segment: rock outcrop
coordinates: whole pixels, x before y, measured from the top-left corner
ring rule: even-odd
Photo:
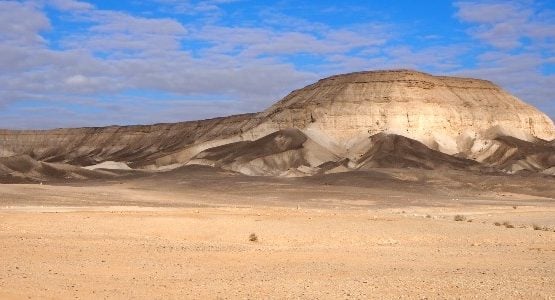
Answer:
[[[200,121],[140,126],[115,126],[99,128],[60,129],[44,131],[0,131],[0,156],[26,155],[33,160],[83,166],[103,166],[102,162],[122,162],[135,169],[166,170],[189,164],[203,164],[254,175],[298,176],[381,167],[446,168],[475,170],[487,168],[510,173],[525,171],[552,173],[555,166],[555,126],[549,117],[488,81],[476,79],[436,76],[409,70],[362,72],[333,76],[293,92],[263,112]]]

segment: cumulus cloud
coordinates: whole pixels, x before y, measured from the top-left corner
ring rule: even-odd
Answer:
[[[3,45],[23,46],[41,44],[45,42],[39,33],[51,28],[50,21],[38,7],[32,3],[23,3],[12,1],[0,1],[0,24],[2,29],[0,31],[0,40]]]
[[[62,45],[66,48],[73,49],[85,49],[94,52],[99,52],[108,53],[114,55],[121,55],[127,52],[134,53],[134,51],[141,53],[147,51],[153,54],[162,52],[168,50],[175,50],[180,48],[180,41],[185,35],[187,31],[182,24],[174,20],[165,18],[159,19],[155,19],[131,16],[126,14],[108,11],[92,11],[81,17],[85,20],[95,24],[84,29],[85,32],[79,32],[67,37],[62,41]]]
[[[481,40],[498,48],[509,49],[515,48],[523,45],[521,38],[529,38],[535,41],[543,42],[547,39],[555,38],[555,24],[552,13],[547,13],[543,10],[536,10],[529,0],[525,2],[511,1],[501,2],[497,3],[493,2],[480,2],[473,1],[469,2],[458,2],[455,4],[458,9],[457,16],[460,20],[477,25],[469,31],[472,35]]]
[[[555,83],[555,75],[542,73],[542,68],[548,64],[555,53],[555,11],[546,8],[532,1],[509,1],[497,2],[465,1],[454,4],[458,10],[456,15],[461,21],[472,24],[467,33],[490,48],[476,56],[475,66],[471,68],[461,68],[454,73],[490,79],[546,112],[553,118],[555,114],[555,108],[552,88]]]

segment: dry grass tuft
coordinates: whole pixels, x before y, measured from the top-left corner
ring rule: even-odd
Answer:
[[[253,242],[257,242],[258,240],[258,238],[256,234],[255,233],[251,233],[249,236],[249,241]]]

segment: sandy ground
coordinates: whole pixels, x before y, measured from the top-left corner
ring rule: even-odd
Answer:
[[[233,185],[240,190],[218,186],[195,186],[195,181],[179,179],[182,184],[165,185],[166,181],[141,179],[137,181],[47,185],[0,185],[0,299],[89,299],[108,298],[131,299],[294,298],[327,299],[408,298],[547,299],[555,297],[555,202],[553,198],[506,192],[458,192],[426,194],[417,189],[413,192],[401,188],[367,187],[308,183],[301,180],[285,181],[239,177]],[[464,215],[466,221],[454,221],[454,215]],[[258,241],[249,241],[250,233],[256,234]],[[533,223],[539,226],[546,230],[533,230]],[[512,226],[496,225],[507,221]]]

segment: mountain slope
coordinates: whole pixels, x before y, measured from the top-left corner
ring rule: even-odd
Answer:
[[[105,170],[90,170],[68,164],[40,162],[26,155],[20,155],[8,157],[0,157],[0,183],[11,183],[34,182],[63,180],[88,179],[114,178],[126,173],[116,173]]]

